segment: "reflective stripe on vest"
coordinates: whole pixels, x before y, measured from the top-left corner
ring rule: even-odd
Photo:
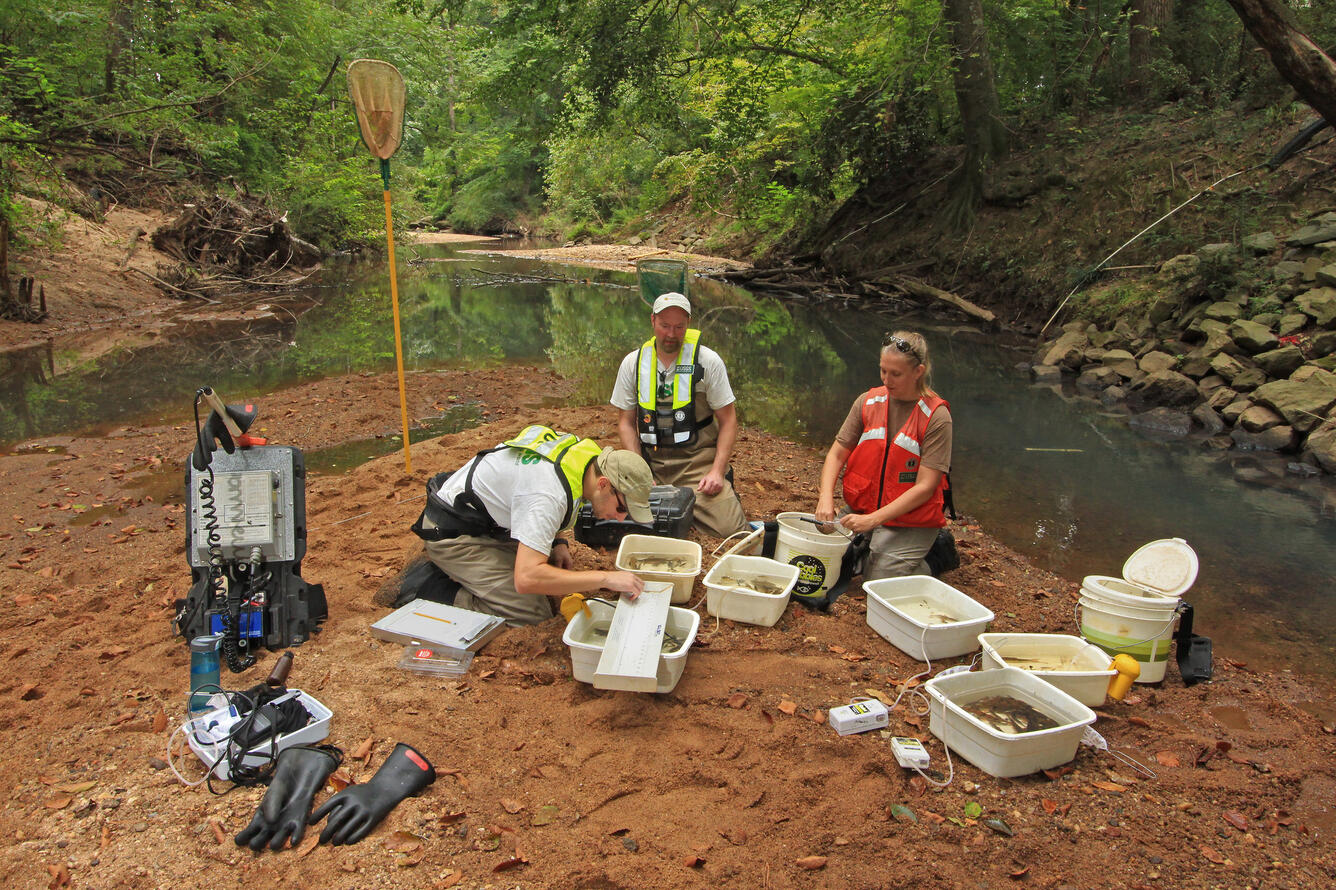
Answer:
[[[603,449],[595,442],[567,433],[558,432],[541,425],[530,425],[514,438],[503,443],[503,447],[521,450],[554,464],[569,500],[566,514],[562,522],[562,528],[566,528],[575,516],[574,506],[583,496],[583,479],[589,463],[600,455]],[[531,462],[522,454],[519,459],[521,463]]]
[[[637,361],[637,426],[641,443],[652,446],[667,444],[677,446],[689,444],[694,440],[697,430],[694,397],[700,330],[688,329],[684,335],[683,344],[674,369],[671,409],[673,419],[671,437],[671,442],[663,443],[659,441],[657,383],[658,379],[655,341],[652,337],[642,345]]]

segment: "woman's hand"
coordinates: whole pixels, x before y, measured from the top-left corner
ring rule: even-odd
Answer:
[[[861,514],[849,513],[840,518],[839,523],[846,528],[855,533],[865,533],[870,532],[879,527],[880,523],[875,520],[874,514]]]
[[[829,522],[834,519],[835,513],[833,498],[823,494],[818,500],[816,508],[814,512],[814,518],[824,522]]]

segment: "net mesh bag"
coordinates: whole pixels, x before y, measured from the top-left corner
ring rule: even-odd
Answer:
[[[675,292],[687,295],[687,263],[681,260],[661,259],[641,259],[636,262],[636,269],[642,298],[648,303],[652,303],[661,294]]]
[[[350,64],[347,74],[350,95],[354,105],[363,141],[375,157],[386,160],[396,152],[401,141],[406,93],[403,77],[395,66],[379,60],[359,59]]]

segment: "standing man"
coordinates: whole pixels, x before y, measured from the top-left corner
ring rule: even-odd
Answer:
[[[724,363],[715,351],[699,343],[700,331],[689,327],[691,306],[684,294],[672,292],[660,295],[653,304],[651,318],[653,337],[623,359],[610,401],[620,411],[618,429],[622,448],[644,454],[657,483],[696,488],[695,523],[709,533],[724,538],[747,527],[739,497],[732,485],[729,463],[737,434],[735,400]]]
[[[426,556],[461,586],[454,605],[505,618],[510,626],[534,625],[555,615],[550,597],[603,589],[636,595],[643,589],[643,580],[628,571],[576,571],[567,541],[557,535],[573,525],[581,499],[590,502],[595,517],[650,523],[649,492],[653,480],[648,466],[638,453],[600,447],[594,441],[534,424],[498,447],[478,454],[457,471],[438,474],[427,483],[427,505],[412,530],[424,540]]]

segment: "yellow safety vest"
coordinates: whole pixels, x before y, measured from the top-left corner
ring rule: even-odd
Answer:
[[[529,463],[537,459],[544,459],[554,464],[568,496],[567,512],[562,524],[563,529],[574,519],[575,505],[583,496],[583,479],[589,463],[600,455],[603,450],[596,442],[567,433],[562,433],[541,425],[528,426],[517,436],[503,443],[503,447],[518,449],[534,456],[522,455],[519,459],[521,463]]]
[[[653,447],[690,445],[695,441],[698,428],[694,402],[696,381],[703,378],[703,370],[698,362],[700,330],[688,328],[673,372],[671,405],[666,400],[661,408],[657,396],[657,361],[654,338],[650,338],[640,349],[637,364],[637,427],[641,444]],[[660,414],[671,416],[671,431],[667,441],[660,441],[659,418]]]

